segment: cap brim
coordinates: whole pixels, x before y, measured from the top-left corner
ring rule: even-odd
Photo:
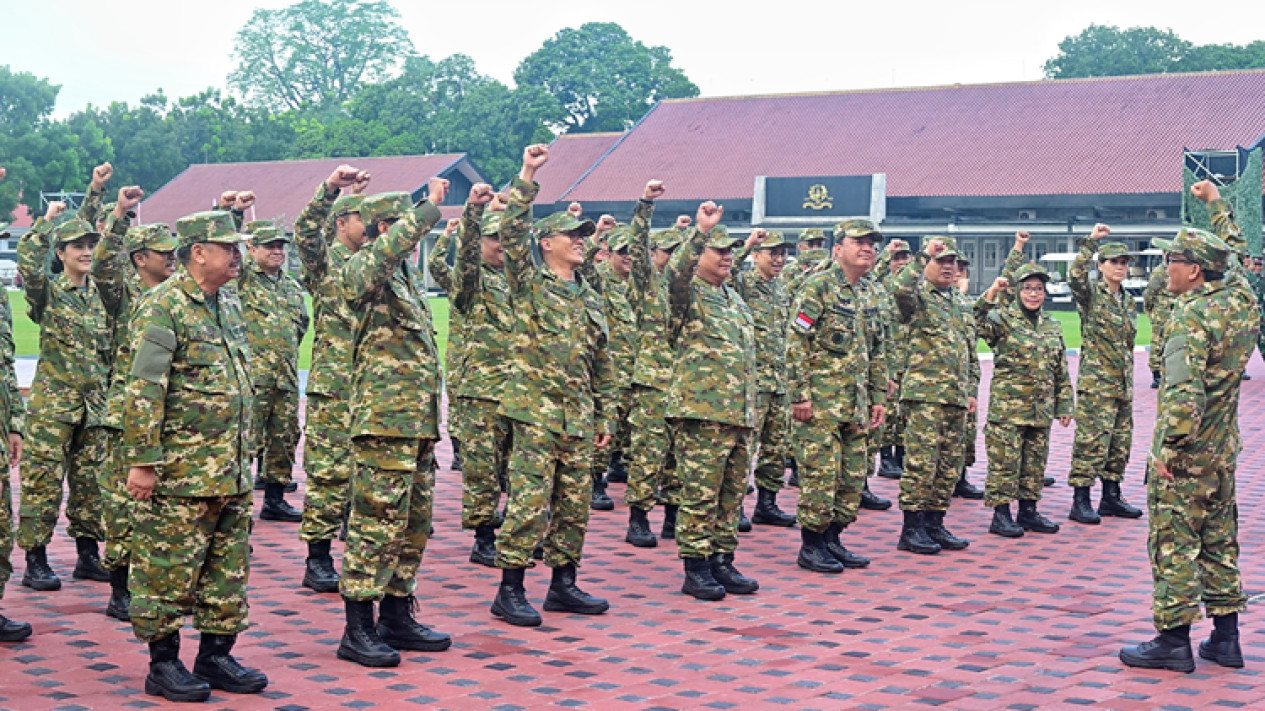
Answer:
[[[1172,247],[1172,240],[1164,238],[1153,238],[1151,242],[1151,246],[1162,251],[1170,251]]]

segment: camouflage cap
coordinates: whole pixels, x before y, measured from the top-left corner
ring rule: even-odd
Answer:
[[[651,241],[654,248],[666,251],[671,250],[680,245],[684,238],[684,234],[681,230],[674,228],[670,228],[656,233],[652,236]]]
[[[566,211],[561,211],[552,214],[536,222],[532,230],[538,240],[555,233],[569,233],[577,230],[581,236],[587,237],[592,235],[597,230],[594,222],[590,220],[581,220],[571,213]]]
[[[743,241],[739,237],[729,235],[727,228],[723,225],[716,225],[710,232],[707,240],[703,246],[718,249],[727,249],[732,248]]]
[[[783,232],[778,230],[770,230],[764,241],[754,246],[753,251],[772,249],[779,247],[786,247],[790,243],[786,240]]]
[[[290,243],[291,239],[286,234],[286,233],[277,227],[268,225],[255,227],[251,233],[250,244],[254,246],[259,246],[276,242]]]
[[[617,226],[606,233],[605,236],[607,247],[610,252],[616,252],[629,247],[632,239],[632,231],[630,226],[625,224],[617,224]]]
[[[245,234],[252,235],[260,228],[272,228],[276,226],[272,220],[252,220],[244,224],[241,231]]]
[[[798,238],[800,242],[819,240],[823,242],[826,238],[824,231],[820,228],[806,228],[800,231]]]
[[[210,242],[233,244],[243,241],[246,236],[238,234],[231,214],[226,211],[204,211],[183,217],[176,221],[176,228],[178,247],[187,247],[197,243]]]
[[[1118,242],[1111,242],[1100,245],[1097,258],[1099,262],[1126,256],[1131,262],[1133,258],[1129,253],[1128,247],[1124,243]]]
[[[481,236],[491,236],[498,235],[503,213],[499,212],[495,212],[489,213],[485,212],[481,221]]]
[[[894,239],[888,244],[888,248],[892,251],[893,254],[908,253],[912,253],[912,249],[910,245],[907,241],[900,239]]]
[[[134,227],[127,231],[125,239],[125,250],[129,255],[142,250],[147,249],[158,252],[171,252],[176,250],[177,240],[172,234],[170,226],[164,222]]]
[[[375,225],[379,222],[389,220],[398,219],[414,206],[411,197],[407,192],[387,192],[364,197],[360,206],[360,214],[363,222],[367,225]]]
[[[99,238],[100,234],[95,226],[84,220],[76,217],[60,224],[53,231],[53,244],[58,245],[64,245],[86,236],[95,236]]]
[[[1166,252],[1171,251],[1173,239],[1159,238],[1152,238],[1151,246],[1156,249]]]
[[[1013,282],[1012,286],[1017,286],[1029,278],[1036,277],[1048,282],[1050,280],[1050,276],[1047,270],[1036,262],[1030,261],[1017,269],[1013,278]]]
[[[1182,228],[1172,242],[1172,252],[1180,253],[1205,270],[1224,271],[1228,268],[1229,259],[1232,251],[1229,245],[1213,234],[1204,230],[1193,228]]]
[[[945,251],[940,254],[937,259],[942,258],[947,256],[960,257],[955,238],[941,235],[928,235],[923,237],[922,242],[924,252],[931,241],[940,241],[946,245]]]
[[[337,198],[331,206],[329,214],[334,217],[352,213],[359,213],[365,196],[358,194],[344,194]]]
[[[845,237],[859,238],[861,237],[870,236],[876,241],[880,241],[884,238],[882,234],[871,220],[865,219],[850,219],[839,222],[834,229],[834,236],[836,240],[840,240]]]

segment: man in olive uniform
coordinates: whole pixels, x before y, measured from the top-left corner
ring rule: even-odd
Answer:
[[[1168,316],[1171,312],[1176,297],[1167,289],[1168,274],[1163,265],[1153,269],[1143,293],[1143,306],[1151,324],[1151,340],[1148,364],[1152,374],[1151,389],[1159,389],[1161,382],[1162,361],[1165,338],[1165,328]],[[1169,249],[1172,241],[1156,237],[1151,244],[1166,253]]]
[[[0,465],[6,461],[10,468],[18,466],[21,457],[25,412],[25,406],[19,391],[15,367],[15,346],[12,334],[12,313],[6,298],[0,301],[0,366],[3,370],[4,385],[0,385],[0,426],[3,430],[0,437]],[[12,499],[9,474],[6,470],[0,480],[0,599],[3,599],[4,589],[13,571],[10,557],[14,544],[13,535]],[[27,623],[12,621],[0,613],[0,642],[18,642],[30,637],[33,628]],[[0,225],[0,239],[8,239],[8,234]],[[5,169],[0,166],[0,181],[5,177]]]
[[[967,476],[968,469],[976,463],[976,443],[978,432],[978,412],[970,409],[967,414],[963,438],[963,458],[960,475],[954,487],[952,495],[970,500],[983,500],[984,492],[970,483]],[[973,305],[968,295],[970,287],[970,262],[960,251],[956,262],[957,276],[954,291],[963,308],[960,312],[961,322],[957,325],[962,328],[973,348],[977,345],[975,321],[972,315]],[[981,374],[979,363],[977,358],[971,365],[971,376],[973,383],[971,391],[977,398]],[[950,245],[956,250],[956,241],[951,239]]]
[[[822,268],[822,264],[830,259],[830,255],[824,247],[826,236],[822,228],[806,228],[799,233],[796,245],[797,251],[795,263],[785,268],[781,274],[788,292],[794,298],[799,286],[806,277]]]
[[[914,257],[908,241],[897,239],[890,242],[879,256],[875,269],[878,284],[883,287],[888,304],[889,338],[885,345],[889,370],[889,377],[893,384],[893,392],[898,393],[904,373],[906,342],[903,328],[898,318],[894,300],[890,296],[895,275]],[[892,479],[899,479],[904,472],[903,465],[905,455],[904,436],[904,418],[899,414],[898,399],[893,399],[886,414],[879,451],[880,463],[877,475]]]
[[[462,221],[459,217],[448,220],[443,231],[437,240],[426,263],[427,270],[436,284],[447,294],[449,301],[448,343],[445,356],[445,390],[459,381],[465,342],[464,316],[451,309],[454,287],[454,269],[450,261],[455,255],[459,230]],[[461,426],[462,413],[460,404],[448,392],[447,428],[453,452],[451,468],[455,471],[462,471],[464,464],[461,454],[460,437],[457,433]]]
[[[237,286],[248,328],[253,365],[256,451],[258,478],[266,492],[260,518],[267,521],[300,522],[302,515],[284,500],[284,489],[291,483],[295,450],[299,437],[298,408],[298,348],[309,325],[309,318],[302,288],[283,268],[286,257],[285,246],[291,241],[280,229],[265,221],[254,221],[245,226],[250,251]]]
[[[1136,519],[1143,513],[1123,499],[1121,485],[1129,457],[1132,440],[1133,375],[1134,365],[1133,351],[1136,332],[1136,311],[1134,299],[1122,286],[1131,258],[1125,245],[1119,242],[1101,243],[1110,233],[1108,225],[1098,224],[1084,241],[1068,272],[1068,281],[1080,316],[1082,344],[1077,383],[1076,424],[1069,481],[1074,493],[1069,519],[1083,524],[1099,524],[1101,515]],[[1090,491],[1095,479],[1101,478],[1103,491],[1097,513],[1092,507]],[[1091,281],[1089,271],[1095,251],[1100,278]]]
[[[435,472],[430,465],[434,445],[439,437],[439,411],[442,387],[438,351],[433,338],[433,322],[420,275],[409,259],[441,214],[439,208],[449,187],[446,180],[431,178],[427,198],[414,207],[408,193],[384,193],[365,198],[359,209],[369,241],[346,261],[339,280],[353,315],[350,408],[353,464],[348,532],[339,587],[345,604],[346,626],[336,656],[368,667],[391,667],[401,663],[397,650],[442,651],[451,645],[450,637],[417,622],[413,616],[416,578],[430,533]],[[375,626],[374,602],[380,600],[380,618]]]
[[[889,379],[884,347],[886,325],[882,314],[881,287],[866,277],[876,260],[875,243],[883,236],[870,220],[857,219],[843,221],[837,227],[831,267],[808,278],[801,290],[791,324],[787,360],[789,364],[788,382],[793,411],[797,461],[800,467],[800,497],[797,514],[801,527],[802,543],[797,562],[800,567],[816,572],[841,573],[845,567],[864,568],[870,561],[847,550],[839,540],[840,532],[856,519],[862,490],[873,460],[867,455],[871,432],[883,424]]]
[[[509,496],[506,519],[496,541],[498,567],[502,569],[502,580],[490,611],[515,626],[540,626],[542,619],[527,600],[523,581],[535,548],[543,543],[543,561],[553,572],[544,607],[546,611],[603,614],[609,607],[607,601],[588,594],[576,586],[576,570],[582,556],[591,499],[593,450],[608,447],[614,429],[615,395],[614,380],[607,348],[608,331],[600,297],[578,272],[584,261],[585,240],[593,234],[596,226],[567,212],[555,213],[531,226],[531,205],[539,189],[533,176],[548,160],[548,147],[536,144],[525,148],[522,169],[511,185],[509,203],[500,223],[500,239],[504,251],[506,276],[515,314],[511,369],[502,392],[500,412],[513,422],[512,447],[509,464]],[[543,259],[539,266],[533,262],[528,233],[534,230]]]
[[[206,701],[212,687],[235,693],[256,693],[267,687],[267,677],[259,671],[241,667],[230,654],[238,635],[247,629],[247,591],[251,505],[251,365],[245,325],[235,295],[222,287],[238,276],[242,261],[238,235],[228,212],[202,212],[177,220],[178,257],[184,266],[175,275],[150,291],[133,317],[130,329],[132,360],[125,389],[123,448],[129,469],[126,488],[135,499],[130,614],[135,635],[149,645],[150,663],[145,692],[177,701]],[[192,675],[179,659],[179,631],[189,610],[202,637]]]

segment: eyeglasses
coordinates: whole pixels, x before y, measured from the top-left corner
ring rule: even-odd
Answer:
[[[1040,294],[1044,295],[1045,291],[1044,285],[1034,285],[1032,286],[1024,286],[1020,289],[1021,293],[1032,294]]]
[[[545,236],[546,239],[557,237],[567,238],[574,242],[583,242],[585,239],[585,235],[578,233],[566,233],[556,232]]]
[[[1175,263],[1180,264],[1196,264],[1192,261],[1169,253],[1165,255],[1164,260],[1166,264],[1171,264]]]

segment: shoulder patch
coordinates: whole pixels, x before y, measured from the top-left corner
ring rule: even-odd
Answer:
[[[176,345],[176,338],[173,332],[155,325],[149,325],[144,332],[141,344],[134,358],[131,373],[132,377],[160,384],[169,372]]]
[[[1164,381],[1166,385],[1174,385],[1183,383],[1191,379],[1191,374],[1186,361],[1186,336],[1180,335],[1169,338],[1166,342],[1163,353],[1163,358],[1165,370],[1164,375]]]
[[[801,310],[794,319],[794,325],[802,331],[806,332],[811,330],[815,322],[816,321]]]

